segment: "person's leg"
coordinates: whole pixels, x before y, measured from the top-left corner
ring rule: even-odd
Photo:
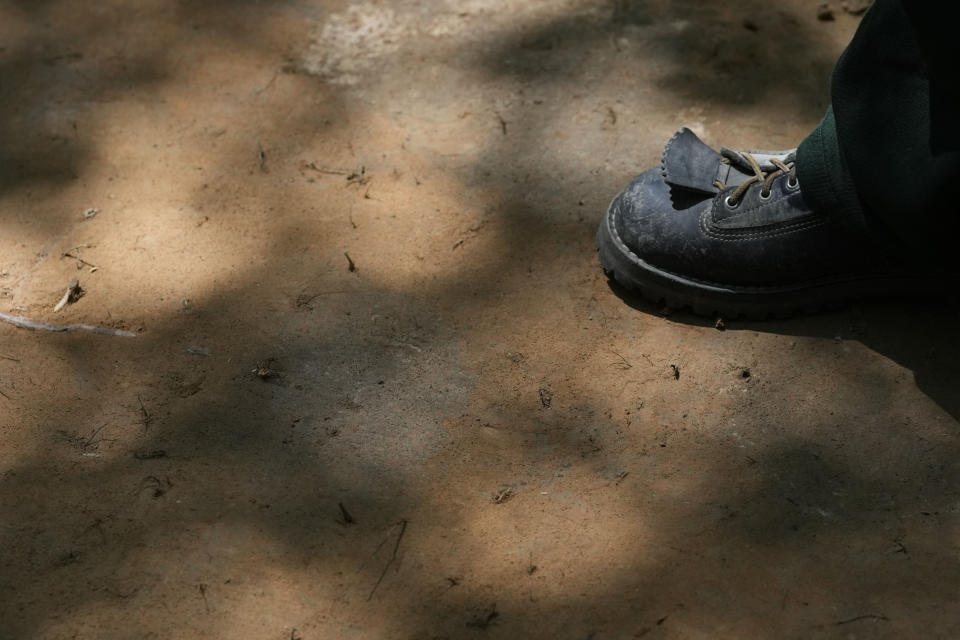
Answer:
[[[807,202],[816,210],[831,211],[850,216],[863,215],[875,236],[908,262],[933,264],[949,262],[957,244],[956,235],[960,229],[960,71],[955,67],[960,56],[960,38],[955,32],[959,11],[956,2],[908,2],[904,0],[877,0],[864,18],[856,34],[836,66],[832,81],[832,107],[821,125],[798,147],[797,171]]]

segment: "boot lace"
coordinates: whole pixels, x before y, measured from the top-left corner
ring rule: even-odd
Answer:
[[[756,160],[749,152],[730,152],[735,153],[748,162],[755,173],[738,186],[725,201],[727,205],[733,208],[738,206],[747,190],[755,183],[763,182],[759,197],[763,199],[769,198],[771,194],[771,187],[775,179],[782,175],[789,175],[788,184],[793,189],[797,184],[795,162],[789,161],[785,163],[777,158],[770,158],[770,162],[777,168],[765,174]],[[727,187],[721,180],[716,180],[713,184],[722,190]],[[729,158],[725,157],[721,160],[726,163],[730,162]]]

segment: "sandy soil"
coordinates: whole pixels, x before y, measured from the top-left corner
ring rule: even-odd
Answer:
[[[780,148],[797,144],[823,115],[832,64],[857,25],[852,15],[821,23],[809,1],[719,3],[690,0],[109,1],[8,0],[0,9],[0,310],[54,323],[86,323],[133,331],[137,337],[28,331],[0,323],[0,638],[262,638],[275,640],[353,638],[945,638],[960,635],[960,354],[955,313],[934,303],[887,302],[786,321],[713,323],[632,300],[609,287],[595,259],[592,234],[607,202],[636,172],[657,163],[663,142],[685,124],[713,145]],[[73,277],[86,293],[57,314],[52,310]]]

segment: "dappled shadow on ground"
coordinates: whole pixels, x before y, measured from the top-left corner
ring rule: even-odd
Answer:
[[[496,42],[486,55],[485,63],[494,73],[541,81],[547,78],[562,84],[586,70],[603,74],[604,66],[585,53],[596,55],[596,45],[609,54],[638,60],[641,68],[665,70],[652,87],[624,82],[622,100],[627,101],[637,92],[653,89],[690,101],[705,102],[717,107],[763,103],[770,110],[780,110],[780,117],[794,117],[808,109],[818,118],[826,110],[825,89],[835,61],[832,52],[821,47],[823,39],[791,9],[753,0],[732,6],[695,0],[616,0],[592,15],[570,14],[511,33]]]
[[[290,70],[275,30],[249,38],[268,3],[180,3],[174,16],[152,16],[167,26],[204,24],[194,53],[228,45],[258,60],[270,91],[251,97],[243,83],[219,85],[227,112],[239,93],[249,110],[232,118],[216,113],[181,135],[185,158],[199,148],[212,177],[192,180],[177,196],[198,212],[184,222],[212,236],[189,255],[197,263],[230,254],[228,278],[154,314],[131,305],[142,335],[128,342],[95,336],[6,333],[3,381],[14,380],[2,427],[15,452],[2,471],[0,635],[23,638],[118,635],[134,615],[149,636],[332,637],[640,637],[663,632],[675,635],[829,637],[848,630],[909,636],[920,618],[931,634],[947,635],[958,566],[955,550],[942,542],[956,524],[956,360],[947,313],[893,304],[782,322],[731,326],[728,332],[632,310],[610,292],[591,256],[595,213],[582,213],[618,189],[620,176],[598,172],[575,182],[576,158],[530,153],[550,145],[558,118],[538,115],[533,104],[501,104],[492,134],[468,161],[397,151],[405,131],[368,124],[384,118],[371,99]],[[761,30],[743,29],[740,14],[717,12],[710,3],[617,3],[581,32],[562,14],[530,35],[510,33],[476,55],[484,75],[515,75],[546,95],[565,96],[589,62],[569,63],[607,38],[624,38],[644,47],[620,72],[650,63],[690,67],[646,88],[736,102],[723,78],[751,39],[767,37],[767,14],[790,25],[789,13],[759,11]],[[106,79],[94,94],[137,84],[140,92],[176,93],[181,66],[164,63]],[[340,145],[373,156],[380,143],[391,158],[374,164],[374,182],[339,172],[350,153],[304,168],[303,161]],[[17,161],[62,175],[84,175],[106,151],[89,142],[49,165],[41,152]],[[484,212],[465,222],[423,212],[455,206]],[[2,125],[11,138],[34,136],[5,112]],[[910,370],[933,403],[918,406]],[[793,57],[773,62],[815,67],[823,61]],[[26,186],[28,173],[11,175],[6,191]],[[421,237],[413,224],[437,225],[437,236]],[[721,46],[699,38],[700,26],[710,30]],[[647,23],[669,25],[644,37]],[[164,283],[139,276],[168,295]],[[143,58],[170,61],[156,50]],[[357,262],[348,271],[345,247]]]
[[[777,320],[754,321],[742,320],[726,320],[724,324],[742,329],[786,336],[814,338],[841,344],[852,343],[862,346],[898,364],[908,372],[912,382],[954,420],[960,420],[960,398],[955,391],[960,380],[960,343],[956,338],[957,311],[951,300],[939,300],[902,298],[891,300],[873,300],[849,304],[842,310]],[[646,300],[611,281],[611,292],[639,312],[662,316],[664,312],[662,304]],[[716,326],[716,319],[696,316],[686,311],[669,313],[668,321],[706,328]],[[866,384],[878,386],[877,402],[885,402],[889,393],[882,388],[882,376],[874,377],[873,371],[852,372]]]

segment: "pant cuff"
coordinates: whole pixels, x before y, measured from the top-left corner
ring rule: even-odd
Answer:
[[[798,147],[796,164],[798,177],[805,200],[814,211],[830,215],[839,221],[852,220],[863,223],[862,208],[851,178],[842,159],[834,114],[831,106],[827,111],[821,123]]]

